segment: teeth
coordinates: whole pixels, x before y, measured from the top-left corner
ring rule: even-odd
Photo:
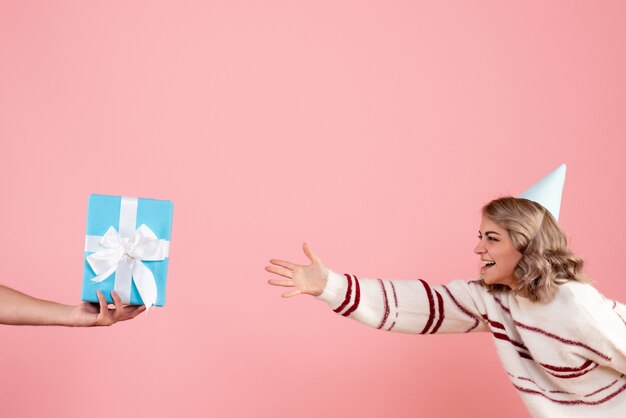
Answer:
[[[495,265],[495,262],[491,261],[484,261],[483,264],[485,267]]]

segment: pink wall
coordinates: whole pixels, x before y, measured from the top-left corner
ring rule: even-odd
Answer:
[[[4,1],[0,3],[0,162],[2,283],[44,298],[77,304],[80,292],[87,195],[93,192],[172,199],[175,209],[167,306],[131,322],[104,329],[0,327],[0,415],[12,417],[149,416],[317,417],[321,416],[468,417],[527,415],[501,367],[489,335],[417,337],[375,331],[338,316],[310,297],[282,300],[263,269],[270,256],[305,262],[299,246],[305,239],[331,269],[367,276],[422,278],[438,283],[457,277],[473,279],[478,267],[473,252],[481,205],[497,195],[518,193],[564,161],[569,167],[560,221],[603,293],[625,301],[626,282],[623,278],[626,103],[626,7],[625,2],[528,2],[474,1],[438,2],[288,1],[66,2]]]

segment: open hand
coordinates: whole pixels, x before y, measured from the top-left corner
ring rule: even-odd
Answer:
[[[323,291],[327,282],[328,271],[321,261],[310,249],[305,242],[303,248],[304,253],[311,262],[311,265],[298,265],[288,261],[273,259],[269,260],[272,265],[264,267],[266,271],[286,278],[284,279],[269,279],[268,283],[275,286],[289,287],[294,288],[282,294],[282,297],[291,297],[302,294],[308,294],[316,296],[320,295]]]
[[[98,289],[97,293],[99,304],[84,302],[74,308],[71,318],[72,325],[77,326],[110,326],[117,322],[128,320],[134,318],[146,309],[144,305],[136,306],[132,306],[128,305],[124,306],[118,294],[114,291],[110,292],[114,302],[115,308],[109,309],[108,304],[102,292]]]

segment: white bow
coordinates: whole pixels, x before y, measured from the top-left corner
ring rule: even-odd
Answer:
[[[87,261],[97,276],[90,280],[100,283],[116,272],[116,289],[118,281],[127,284],[127,289],[123,290],[122,300],[127,303],[130,296],[131,276],[147,309],[155,304],[157,296],[156,282],[153,273],[142,261],[161,261],[167,257],[168,249],[165,240],[159,239],[147,225],[143,224],[134,231],[130,238],[123,238],[112,225],[99,241],[99,245],[104,248],[86,257]]]

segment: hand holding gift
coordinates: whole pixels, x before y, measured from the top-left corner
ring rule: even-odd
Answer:
[[[97,295],[99,300],[99,304],[83,302],[79,305],[74,307],[71,317],[71,322],[72,326],[109,326],[121,321],[132,319],[146,310],[146,305],[141,305],[137,306],[123,305],[122,301],[118,294],[114,291],[111,292],[115,307],[110,309],[103,293],[98,290]]]
[[[110,310],[103,294],[98,292],[99,305],[84,302],[76,306],[70,306],[46,300],[38,299],[4,286],[0,286],[0,324],[15,325],[51,325],[87,327],[94,326],[110,326],[117,322],[134,318],[145,310],[145,306],[124,306],[116,293],[112,291],[112,296],[115,303],[115,308]]]
[[[117,322],[131,319],[153,306],[163,306],[165,302],[165,286],[169,257],[169,241],[171,233],[172,205],[171,201],[115,196],[91,195],[89,201],[82,300],[80,305],[72,306],[35,298],[7,287],[0,285],[0,324],[21,325],[55,325],[88,327],[93,326],[109,326]],[[109,308],[109,304],[113,304],[115,308]]]

